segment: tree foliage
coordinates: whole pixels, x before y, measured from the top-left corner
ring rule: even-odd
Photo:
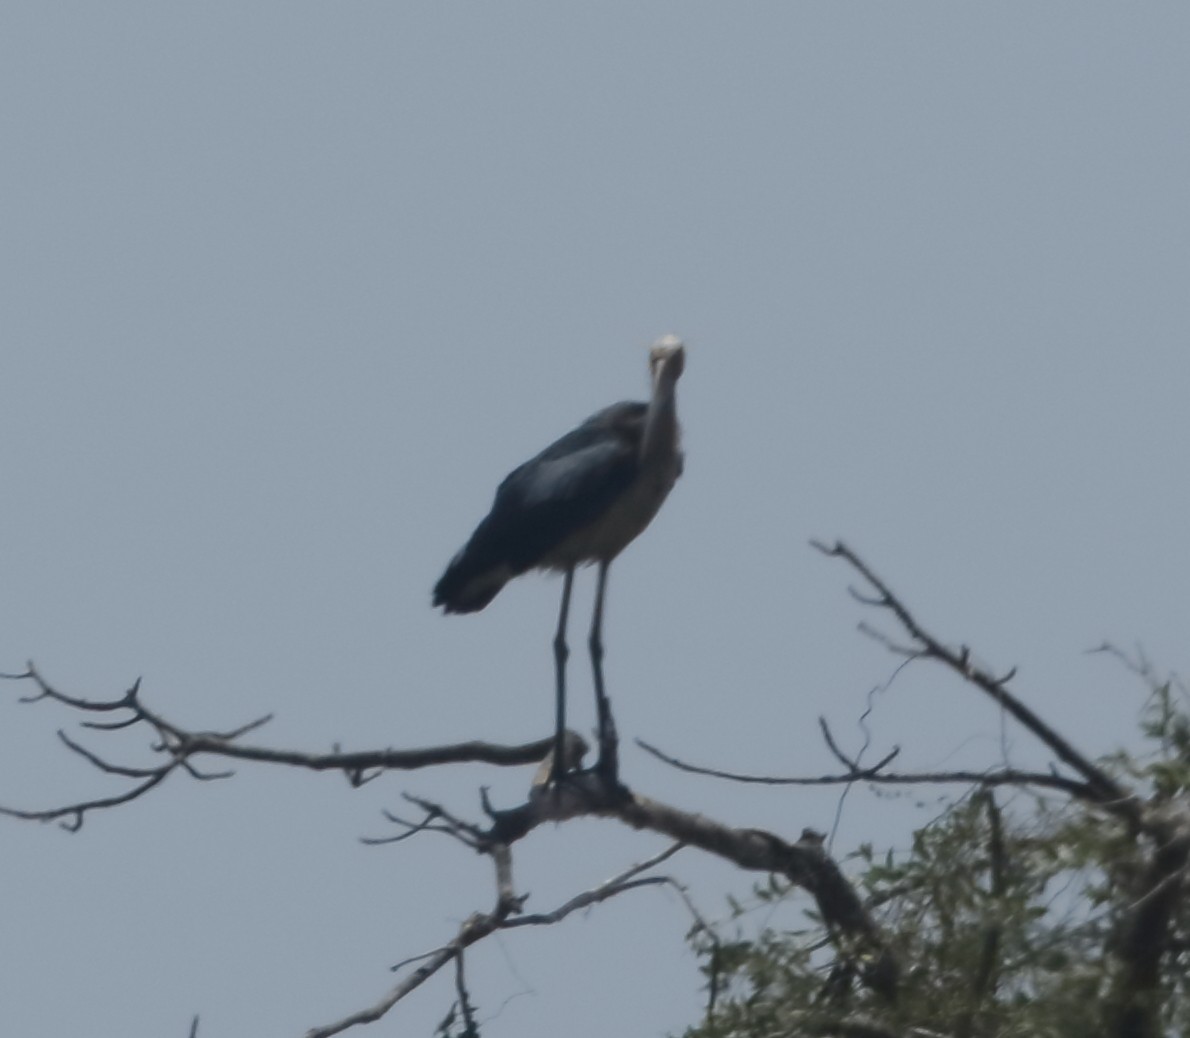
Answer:
[[[779,930],[767,926],[744,938],[749,912],[733,905],[737,937],[725,942],[700,929],[691,936],[702,957],[711,1000],[705,1022],[686,1031],[686,1038],[766,1038],[777,1035],[837,1035],[843,1038],[910,1036],[961,1038],[1061,1038],[1102,1035],[1190,1035],[1190,902],[1185,861],[1162,882],[1177,893],[1159,952],[1156,986],[1143,997],[1156,1031],[1134,1009],[1136,989],[1126,948],[1145,900],[1161,896],[1151,885],[1152,859],[1164,849],[1126,820],[1084,801],[977,787],[913,834],[912,843],[902,854],[863,846],[847,864],[905,969],[894,1001],[855,983],[856,962],[832,952],[827,926],[808,908],[801,928]],[[1185,814],[1190,793],[1190,722],[1184,689],[1172,680],[1157,681],[1142,667],[1152,692],[1141,721],[1146,749],[1138,755],[1118,752],[1101,765],[1142,798],[1150,815]],[[793,887],[774,881],[755,887],[756,902],[765,908],[800,897]]]

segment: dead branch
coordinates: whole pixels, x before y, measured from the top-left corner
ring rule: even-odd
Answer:
[[[640,878],[640,874],[653,868],[671,857],[684,846],[681,842],[673,844],[660,853],[645,861],[632,866],[618,875],[591,889],[576,895],[557,908],[549,912],[521,916],[507,920],[504,924],[505,929],[527,926],[551,925],[560,921],[576,910],[599,903],[617,895],[639,887],[653,885],[665,885],[681,889],[679,884],[669,876],[651,876]]]
[[[925,629],[903,603],[863,560],[841,541],[828,545],[819,541],[810,541],[814,547],[827,556],[843,558],[867,583],[875,594],[852,591],[853,597],[865,605],[891,612],[916,645],[916,649],[898,648],[901,654],[908,653],[914,657],[937,660],[986,693],[1023,726],[1050,748],[1061,761],[1080,775],[1097,803],[1126,820],[1135,828],[1140,822],[1140,807],[1133,796],[1100,767],[1086,757],[1005,687],[1015,675],[1015,667],[1002,675],[996,676],[975,662],[969,649],[965,645],[956,650],[945,644]]]
[[[471,1002],[465,979],[465,957],[462,950],[455,956],[457,1003],[466,1028],[464,1035],[478,1037],[479,1032],[474,1017],[474,1008]]]
[[[245,745],[238,740],[271,721],[269,714],[227,731],[191,731],[167,719],[144,703],[139,678],[123,695],[109,700],[92,700],[64,693],[48,682],[31,662],[23,673],[0,674],[0,679],[33,684],[36,692],[19,698],[24,703],[54,702],[83,716],[78,726],[103,733],[140,727],[151,736],[150,749],[162,762],[152,767],[139,767],[111,762],[60,730],[58,736],[69,750],[103,773],[141,780],[125,792],[107,797],[87,799],[51,808],[35,809],[0,806],[0,814],[25,820],[58,821],[67,831],[78,831],[89,812],[126,804],[147,794],[180,768],[196,780],[207,781],[231,777],[232,771],[205,772],[199,769],[195,759],[206,757],[342,772],[355,787],[363,784],[380,772],[413,770],[452,763],[480,763],[507,767],[538,763],[553,749],[553,737],[516,745],[503,745],[477,740],[431,747],[344,752],[318,753]],[[568,755],[575,765],[580,762],[587,745],[578,733],[568,733]],[[103,721],[90,719],[96,716],[112,717]]]
[[[873,765],[864,767],[854,766],[848,772],[815,776],[780,776],[735,772],[693,764],[664,752],[647,742],[637,739],[637,745],[660,760],[682,771],[747,784],[809,786],[850,784],[856,782],[896,785],[959,783],[973,785],[995,786],[1012,785],[1055,789],[1085,800],[1098,802],[1098,797],[1088,785],[1075,779],[1046,772],[1036,772],[1013,769],[990,769],[986,771],[890,772],[882,770],[900,752],[897,748]]]
[[[680,849],[681,845],[675,845],[590,890],[577,895],[552,912],[516,918],[523,908],[525,896],[509,896],[511,868],[510,845],[496,842],[487,846],[483,851],[492,857],[496,874],[497,897],[495,907],[487,913],[475,912],[467,919],[451,941],[432,951],[406,960],[393,969],[398,969],[417,961],[423,963],[373,1005],[323,1027],[312,1029],[305,1038],[329,1038],[359,1024],[374,1022],[382,1017],[400,1001],[449,963],[454,961],[458,1009],[470,1031],[476,1033],[474,1012],[465,983],[463,960],[465,950],[498,930],[511,929],[521,925],[550,925],[563,919],[577,909],[598,903],[633,889],[666,881],[668,877],[641,877],[642,873],[665,861]],[[440,806],[425,802],[438,818],[454,818],[452,814]],[[469,830],[475,828],[469,823],[459,822]]]

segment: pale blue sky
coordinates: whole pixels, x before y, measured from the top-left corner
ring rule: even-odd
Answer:
[[[621,732],[720,767],[788,774],[833,770],[814,720],[823,713],[857,746],[856,719],[894,662],[855,633],[846,571],[807,549],[809,537],[847,537],[943,636],[968,641],[998,666],[1021,665],[1017,691],[1095,753],[1129,739],[1142,691],[1117,668],[1082,651],[1108,637],[1185,668],[1188,601],[1186,406],[1190,374],[1190,10],[1181,4],[830,4],[31,3],[12,0],[0,13],[0,670],[33,658],[66,690],[110,696],[141,674],[149,701],[181,722],[221,728],[275,710],[262,741],[314,749],[540,737],[549,730],[556,580],[519,580],[478,617],[443,618],[429,609],[429,589],[509,469],[601,405],[646,392],[645,346],[670,330],[689,342],[678,407],[686,428],[687,472],[654,525],[612,570],[607,625],[609,687]],[[511,804],[530,775],[471,768],[391,777],[353,792],[340,779],[247,769],[220,787],[175,782],[147,801],[90,820],[81,834],[6,823],[0,1033],[42,1038],[76,1034],[181,1035],[198,1010],[204,1038],[288,1038],[373,1000],[392,982],[387,965],[440,943],[493,896],[488,864],[442,841],[365,850],[354,837],[382,831],[378,812],[410,789],[474,813],[480,783]],[[697,1017],[699,983],[676,898],[640,891],[549,931],[520,932],[476,950],[467,965],[487,1035],[660,1035]],[[1000,759],[997,712],[941,675],[909,670],[879,699],[871,722],[879,750],[900,742],[907,767]],[[517,849],[517,880],[543,910],[661,848],[661,840],[589,821],[538,834]],[[831,825],[836,795],[734,788],[674,774],[625,745],[624,778],[644,793],[787,835]],[[65,716],[11,704],[0,703],[0,802],[37,806],[109,788],[63,757],[52,733]],[[845,809],[836,847],[899,842],[932,808],[856,792]],[[687,851],[670,864],[710,916],[753,881]],[[443,976],[365,1034],[428,1034],[453,997]],[[575,653],[575,723],[592,724],[584,660]],[[1045,762],[1029,740],[1009,731],[1013,761]],[[577,582],[576,636],[587,620],[592,580]]]

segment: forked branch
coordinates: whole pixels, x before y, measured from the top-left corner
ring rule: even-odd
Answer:
[[[1098,801],[1095,791],[1087,784],[1072,778],[1047,772],[1038,772],[1009,768],[990,769],[985,771],[961,770],[929,772],[898,772],[886,770],[887,766],[898,754],[897,748],[871,766],[860,766],[852,761],[844,761],[849,770],[835,774],[799,776],[784,776],[739,772],[695,764],[667,753],[639,738],[636,744],[661,761],[681,771],[745,784],[803,786],[849,785],[858,782],[889,785],[940,784],[960,783],[967,785],[1031,787],[1053,789],[1081,799]]]
[[[1013,694],[1007,687],[1015,675],[1015,667],[1001,675],[995,675],[974,661],[966,645],[955,649],[941,641],[920,624],[903,602],[865,562],[840,540],[831,545],[812,540],[812,545],[823,554],[843,559],[861,576],[868,586],[868,591],[852,590],[852,595],[862,604],[891,612],[913,643],[908,646],[901,646],[884,636],[878,636],[882,643],[900,654],[914,658],[933,659],[942,663],[988,695],[1054,752],[1059,760],[1081,776],[1086,790],[1097,803],[1134,825],[1139,823],[1140,809],[1134,798],[1104,770],[1080,752],[1056,730]]]
[[[306,1038],[329,1038],[357,1025],[376,1021],[445,966],[454,962],[458,1012],[472,1025],[474,1011],[464,979],[463,960],[466,949],[498,931],[533,925],[554,925],[578,909],[599,903],[640,887],[656,885],[678,885],[672,877],[661,875],[642,875],[676,854],[682,845],[676,844],[591,889],[576,895],[552,911],[528,916],[519,916],[526,898],[509,896],[511,869],[511,847],[495,841],[482,850],[492,858],[495,867],[497,894],[495,906],[487,912],[475,912],[465,920],[453,938],[442,946],[399,963],[393,969],[399,971],[416,962],[421,963],[374,1004],[307,1033]],[[459,824],[464,830],[459,837],[469,843],[476,826],[460,821],[440,806],[422,801],[423,806],[436,817],[453,820],[446,825]]]
[[[438,765],[469,762],[515,767],[542,761],[554,744],[548,737],[517,745],[502,745],[476,740],[431,747],[343,752],[336,747],[331,753],[306,752],[245,744],[242,738],[267,724],[273,717],[268,714],[228,731],[192,731],[169,720],[145,703],[139,678],[123,695],[107,700],[92,700],[61,692],[30,663],[24,672],[0,675],[0,679],[31,684],[35,691],[19,698],[22,703],[56,703],[82,716],[78,727],[102,733],[132,729],[144,730],[157,763],[146,767],[111,762],[60,729],[59,738],[70,751],[104,773],[135,780],[134,784],[122,793],[41,809],[0,806],[0,813],[25,820],[57,821],[69,831],[78,831],[88,813],[135,801],[162,784],[172,773],[181,770],[196,780],[206,781],[230,777],[233,771],[202,771],[197,762],[203,758],[245,761],[343,773],[356,787],[385,771],[419,769]],[[583,739],[570,732],[574,755],[580,758],[586,748]]]

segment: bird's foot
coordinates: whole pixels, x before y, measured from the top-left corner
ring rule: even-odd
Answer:
[[[552,786],[563,782],[567,774],[579,769],[588,750],[588,745],[581,735],[570,730],[564,730],[556,736],[553,749],[543,762],[538,772],[539,780],[545,776],[545,783]]]

